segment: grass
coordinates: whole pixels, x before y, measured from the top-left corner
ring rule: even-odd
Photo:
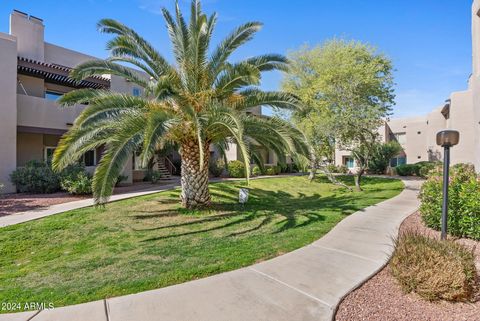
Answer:
[[[342,188],[329,184],[322,176],[311,183],[304,177],[286,177],[281,178],[252,180],[250,184],[250,200],[244,207],[237,204],[239,187],[243,186],[244,182],[223,182],[210,185],[214,205],[208,210],[187,211],[179,207],[179,190],[163,192],[112,203],[102,210],[91,208],[78,209],[42,219],[0,229],[0,302],[51,302],[57,307],[163,287],[250,265],[256,262],[277,256],[308,244],[324,235],[340,221],[353,212],[397,195],[403,188],[401,181],[376,178],[364,178],[364,192],[349,192]],[[353,186],[353,177],[342,177],[343,181]]]
[[[455,301],[467,301],[472,299],[475,290],[476,274],[473,251],[468,249],[463,245],[450,240],[443,241],[426,236],[414,231],[402,233],[395,243],[395,250],[390,263],[390,270],[406,293],[415,292],[423,298],[430,301],[442,300]]]

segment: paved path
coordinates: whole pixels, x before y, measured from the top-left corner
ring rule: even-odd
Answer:
[[[384,266],[392,251],[392,236],[396,236],[401,222],[418,208],[417,193],[421,182],[417,180],[404,180],[406,188],[399,196],[354,213],[339,223],[335,228],[322,238],[312,244],[276,258],[245,268],[165,288],[83,304],[38,312],[29,312],[10,315],[0,315],[0,321],[26,320],[41,321],[124,321],[139,320],[143,321],[202,320],[208,321],[221,320],[286,320],[331,320],[340,301],[344,296]]]

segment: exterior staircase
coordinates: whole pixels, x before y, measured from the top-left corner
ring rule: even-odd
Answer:
[[[161,180],[170,180],[172,175],[170,171],[167,168],[165,164],[166,160],[165,157],[159,157],[156,163],[155,164],[154,169],[158,171],[161,175],[160,181]]]

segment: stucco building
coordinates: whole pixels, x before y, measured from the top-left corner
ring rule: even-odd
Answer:
[[[452,92],[443,105],[436,108],[427,114],[420,116],[387,120],[379,130],[380,138],[385,142],[396,140],[403,146],[403,152],[390,162],[394,165],[406,163],[411,164],[424,161],[442,160],[442,148],[436,145],[436,133],[443,129],[452,129],[460,131],[460,141],[458,145],[451,149],[451,164],[462,163],[469,163],[474,164],[476,169],[480,172],[480,0],[474,0],[472,6],[472,72],[468,80],[468,87],[465,91]],[[335,164],[343,164],[351,169],[355,169],[355,163],[348,151],[336,150]]]
[[[1,112],[0,127],[0,182],[5,185],[3,192],[14,192],[15,188],[9,181],[10,173],[30,160],[46,161],[51,157],[60,138],[72,125],[76,117],[85,109],[86,105],[77,105],[71,108],[60,108],[56,101],[62,94],[78,88],[109,89],[113,91],[129,93],[136,95],[141,94],[141,89],[124,79],[113,75],[106,75],[102,77],[92,77],[80,82],[73,81],[68,75],[71,68],[82,62],[95,58],[85,54],[67,49],[44,41],[44,25],[43,20],[15,10],[10,17],[10,27],[9,34],[0,33],[0,108]],[[92,171],[100,159],[101,149],[88,151],[82,158],[88,170]],[[124,174],[128,177],[127,182],[131,182],[134,177],[135,163],[133,158],[125,167]]]

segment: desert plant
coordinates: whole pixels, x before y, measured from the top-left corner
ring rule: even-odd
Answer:
[[[243,162],[236,160],[229,162],[227,167],[228,173],[229,176],[235,178],[241,178],[245,177],[245,166]]]
[[[473,252],[462,245],[451,241],[442,241],[430,238],[413,231],[409,231],[400,235],[395,243],[395,250],[390,263],[391,272],[406,293],[415,292],[423,298],[429,300],[467,301],[472,298],[475,289],[476,275]]]
[[[17,169],[11,173],[10,178],[12,183],[16,185],[18,191],[22,192],[37,193],[51,193],[59,191],[60,187],[60,183],[59,176],[53,172],[51,168],[47,163],[33,160],[26,163],[26,165]]]
[[[56,172],[78,160],[85,151],[101,146],[106,146],[102,158],[95,171],[93,182],[93,191],[96,203],[105,203],[112,192],[117,178],[133,153],[140,149],[143,166],[147,165],[157,151],[158,146],[176,145],[182,158],[181,179],[182,189],[181,198],[183,207],[209,206],[211,200],[208,184],[209,149],[211,145],[224,149],[231,141],[236,144],[244,162],[244,175],[248,181],[250,165],[249,142],[255,141],[257,145],[273,150],[279,155],[299,153],[306,155],[308,151],[303,134],[287,121],[277,117],[256,117],[245,113],[252,107],[265,105],[280,110],[296,110],[301,103],[296,96],[285,92],[262,91],[260,87],[262,72],[274,70],[288,71],[289,62],[284,56],[275,54],[260,55],[237,62],[231,61],[232,56],[238,48],[250,40],[261,27],[261,23],[251,22],[238,27],[215,47],[210,46],[217,19],[216,14],[208,16],[203,12],[199,1],[193,0],[191,6],[190,18],[187,22],[177,3],[173,14],[164,8],[162,12],[173,49],[173,62],[169,61],[149,43],[135,31],[121,23],[111,19],[103,19],[98,24],[99,31],[115,35],[108,43],[111,56],[104,60],[92,60],[81,63],[70,73],[70,77],[76,80],[107,74],[119,76],[142,89],[140,96],[107,90],[85,89],[74,90],[62,96],[58,103],[64,106],[73,106],[78,103],[89,103],[68,132],[64,135],[55,151],[52,163]],[[144,77],[124,65],[132,65],[144,72]]]
[[[480,181],[472,165],[462,164],[458,164],[450,168],[448,231],[451,235],[470,238],[480,240]],[[442,167],[440,166],[431,171],[427,180],[422,186],[419,196],[421,202],[420,211],[422,218],[426,225],[437,230],[441,229],[442,196],[443,178]]]
[[[215,160],[214,160],[209,163],[209,171],[212,176],[216,177],[220,177],[222,174],[225,168],[225,164],[223,160],[219,159]]]

